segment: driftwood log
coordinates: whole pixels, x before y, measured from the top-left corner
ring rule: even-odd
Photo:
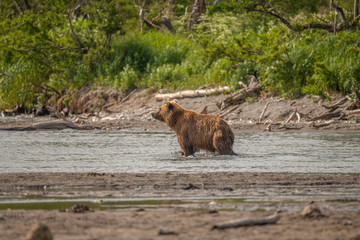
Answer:
[[[259,124],[261,122],[263,118],[268,106],[270,102],[267,102],[264,107],[264,108],[261,113],[258,120]]]
[[[359,91],[354,87],[356,86],[352,86],[352,90],[354,95],[354,101],[353,103],[356,107],[357,108],[359,109],[360,107],[360,95]]]
[[[221,87],[210,89],[187,90],[185,90],[174,93],[164,94],[157,94],[155,95],[155,99],[158,101],[167,100],[178,99],[187,98],[191,98],[205,96],[209,96],[207,95],[222,93],[230,91],[230,88],[226,86],[225,87]]]
[[[334,120],[331,120],[321,123],[312,122],[310,125],[311,129],[312,128],[318,129],[319,128],[328,126],[332,124],[334,124],[337,122]]]
[[[312,119],[313,121],[320,120],[329,120],[335,118],[342,120],[344,120],[352,118],[358,119],[360,116],[360,94],[358,90],[353,86],[352,87],[352,93],[353,91],[352,97],[348,96],[345,97],[340,99],[340,100],[329,106],[322,104],[322,106],[329,110],[328,111],[313,118]]]
[[[340,117],[342,112],[344,111],[342,110],[336,110],[338,111],[331,112],[331,111],[321,114],[320,115],[313,118],[312,117],[312,121],[323,120],[328,120],[333,118]]]
[[[22,127],[4,128],[0,129],[0,130],[17,131],[27,131],[46,130],[61,130],[69,128],[74,129],[80,130],[84,130],[88,128],[84,127],[82,127],[75,124],[69,121],[63,120],[55,120],[57,121],[53,121],[43,122],[31,125],[32,126]]]
[[[297,122],[299,123],[301,119],[300,114],[298,113],[296,108],[295,107],[294,111],[293,111],[285,122],[285,124],[289,123],[296,115],[297,118]]]
[[[261,85],[257,80],[255,76],[251,76],[250,84],[245,88],[241,89],[227,97],[223,100],[217,103],[218,108],[222,110],[223,110],[232,105],[237,105],[242,103],[246,101],[246,99],[250,97],[254,97],[259,95],[261,90]]]
[[[324,108],[329,109],[329,111],[333,111],[340,107],[340,106],[344,104],[349,100],[345,97],[342,98],[333,104],[331,105],[327,105],[323,104],[320,106],[326,107]]]
[[[211,228],[214,229],[223,229],[241,227],[246,226],[261,225],[270,224],[274,224],[280,219],[280,215],[277,214],[279,213],[276,213],[272,215],[267,217],[257,218],[247,218],[235,220],[218,224],[215,225]]]

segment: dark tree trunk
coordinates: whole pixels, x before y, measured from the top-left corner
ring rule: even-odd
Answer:
[[[28,1],[29,0],[23,0],[25,6],[27,10],[31,10],[31,7]]]
[[[195,0],[194,5],[193,3],[193,8],[189,18],[187,29],[190,30],[191,30],[193,24],[197,23],[201,14],[206,11],[206,7],[205,0]]]

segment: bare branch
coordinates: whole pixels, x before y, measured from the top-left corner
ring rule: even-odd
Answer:
[[[145,12],[144,8],[146,3],[146,0],[145,0],[141,3],[139,12],[140,28],[140,32],[143,33],[144,29],[144,10]]]
[[[335,11],[335,15],[333,23],[333,33],[336,34],[337,27],[336,29],[337,24],[338,14],[339,14],[338,11]]]
[[[265,9],[253,8],[244,8],[248,11],[252,11],[264,13],[268,14],[278,19],[284,24],[291,30],[292,30],[292,26],[291,26],[290,22],[283,17],[281,16],[275,11],[274,10],[270,11],[264,8]]]
[[[316,18],[322,22],[323,22],[327,24],[329,24],[329,22],[324,19],[321,18],[315,15],[315,19]]]
[[[302,26],[302,29],[306,30],[307,29],[321,29],[325,30],[329,32],[334,32],[334,26],[330,24],[311,23],[310,23]],[[336,27],[336,31],[340,31],[346,29],[346,26],[343,24],[338,24]]]
[[[331,0],[331,7],[333,7],[337,13],[339,13],[341,17],[342,21],[343,22],[347,24],[347,22],[343,9],[339,6],[334,3],[333,0]]]
[[[6,76],[10,78],[14,78],[12,76],[2,72],[0,72],[0,76]]]
[[[144,0],[141,5],[140,7],[139,16],[141,21],[140,32],[143,32],[143,23],[146,23],[148,26],[153,27],[159,30],[162,28],[154,23],[153,22],[153,21],[159,18],[162,14],[164,10],[163,10],[155,17],[151,20],[147,19],[145,16],[144,12],[145,12],[144,8],[146,3],[146,0]]]
[[[344,12],[342,8],[334,3],[334,0],[330,0],[330,7],[335,9],[336,15],[340,15],[341,21],[340,23],[337,23],[337,16],[333,23],[328,23],[324,24],[320,23],[311,23],[301,26],[302,30],[311,29],[321,29],[325,30],[329,32],[336,32],[344,30],[355,25],[360,18],[359,11],[358,12],[359,4],[359,0],[355,0],[354,7],[356,7],[357,11],[354,10],[354,15],[356,15],[350,25],[347,20]],[[278,13],[273,7],[266,6],[263,4],[255,4],[251,7],[244,8],[250,12],[258,12],[267,14],[276,18],[282,22],[285,26],[291,30],[293,30],[293,27],[289,21]],[[322,22],[326,22],[320,18]]]
[[[49,91],[47,90],[54,92],[59,96],[61,96],[61,95],[56,89],[45,84],[41,85],[37,85],[33,84],[34,85],[37,87],[38,87],[45,91]]]
[[[87,53],[88,49],[89,48],[85,47],[84,46],[80,40],[79,38],[74,31],[72,24],[71,17],[70,18],[70,13],[68,10],[67,15],[70,26],[72,34],[73,39],[78,42],[80,46],[83,53]]]
[[[22,52],[34,51],[43,50],[51,49],[64,50],[80,50],[78,49],[82,50],[81,48],[77,47],[68,47],[54,46],[51,46],[47,47],[37,47],[22,49],[16,49],[14,48],[15,51]]]
[[[162,28],[160,27],[149,20],[145,17],[143,16],[142,18],[147,25],[155,28],[160,30]]]
[[[359,15],[353,20],[352,25],[355,25],[358,20],[360,19],[360,15]]]
[[[14,3],[19,12],[24,13],[23,11],[16,1],[17,0],[13,0]]]

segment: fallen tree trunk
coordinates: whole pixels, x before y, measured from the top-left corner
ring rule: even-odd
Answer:
[[[349,100],[345,97],[341,99],[335,103],[331,105],[320,104],[322,105],[320,106],[326,107],[324,108],[329,109],[329,111],[333,111],[340,107],[340,106],[344,104]]]
[[[219,117],[222,118],[236,110],[238,107],[239,106],[233,106],[231,107],[225,111],[220,114]]]
[[[270,224],[274,224],[280,219],[280,215],[279,215],[276,213],[272,215],[267,217],[259,218],[248,218],[236,220],[231,221],[214,225],[212,228],[213,229],[223,229],[240,227],[245,226],[261,225]]]
[[[207,96],[213,94],[217,94],[226,92],[230,91],[230,88],[226,86],[224,87],[220,87],[212,89],[206,89],[190,90],[178,91],[180,92],[165,94],[156,94],[155,97],[156,101],[169,100],[175,99],[190,98],[205,96]]]
[[[312,121],[323,120],[328,120],[336,117],[340,117],[342,112],[343,111],[339,110],[335,112],[328,112],[320,115],[313,118],[312,117]]]
[[[246,99],[250,97],[254,97],[259,95],[261,90],[261,84],[256,80],[255,76],[253,76],[250,83],[247,88],[244,88],[232,94],[228,97],[227,97],[223,100],[217,103],[218,108],[222,110],[223,110],[232,105],[237,105],[242,103],[246,101]]]
[[[43,122],[34,124],[30,126],[24,127],[3,128],[0,129],[0,130],[15,131],[28,131],[47,130],[61,130],[69,128],[74,129],[81,130],[85,130],[89,128],[79,126],[69,121],[63,120],[57,120],[55,121]]]
[[[349,115],[351,115],[360,114],[360,109],[355,109],[357,110],[348,110],[344,111],[344,114]]]
[[[317,129],[319,128],[328,126],[337,122],[334,120],[329,120],[329,121],[322,123],[317,123],[313,122],[310,126],[311,127]]]

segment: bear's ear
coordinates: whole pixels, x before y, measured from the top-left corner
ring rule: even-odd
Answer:
[[[170,110],[174,109],[174,105],[170,102],[168,104],[168,110]]]

